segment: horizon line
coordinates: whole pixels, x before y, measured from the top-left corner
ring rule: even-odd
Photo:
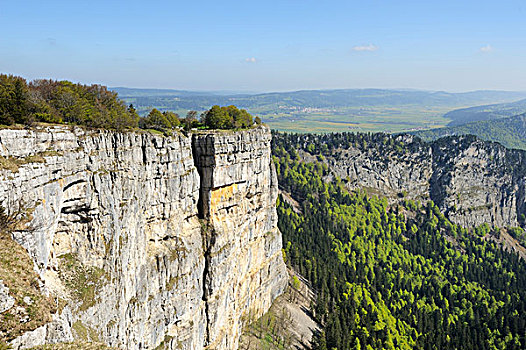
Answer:
[[[526,90],[487,89],[480,89],[456,91],[438,89],[440,90],[417,88],[383,88],[379,87],[347,88],[323,88],[279,90],[268,90],[262,91],[246,90],[224,89],[206,89],[198,90],[190,89],[168,88],[144,87],[116,86],[111,86],[107,85],[108,89],[112,90],[117,89],[144,90],[155,90],[177,92],[204,93],[220,93],[226,95],[230,94],[237,95],[256,95],[278,93],[312,92],[313,91],[325,91],[374,90],[417,92],[444,93],[457,94],[480,92],[494,92],[517,93],[526,93]]]

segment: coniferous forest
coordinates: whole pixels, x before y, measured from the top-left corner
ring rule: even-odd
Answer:
[[[400,198],[399,204],[389,205],[386,199],[368,195],[362,191],[351,192],[346,189],[342,180],[332,175],[326,165],[319,160],[308,164],[300,158],[290,135],[275,133],[273,140],[273,157],[281,190],[291,196],[295,201],[280,196],[278,202],[279,228],[283,234],[284,254],[287,264],[307,278],[317,295],[317,302],[311,305],[312,314],[322,326],[322,331],[315,336],[313,349],[526,349],[526,264],[516,253],[508,252],[488,237],[500,235],[498,229],[486,225],[475,228],[465,228],[454,224],[445,217],[433,202],[422,203]]]

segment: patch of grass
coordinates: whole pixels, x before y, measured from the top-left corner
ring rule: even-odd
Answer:
[[[177,283],[180,278],[181,277],[171,277],[168,282],[166,286],[167,291],[168,290],[172,290],[175,287]]]
[[[0,124],[0,130],[4,129],[17,130],[23,130],[25,127],[25,125],[20,124],[16,124],[10,125]],[[2,349],[1,347],[0,350]]]
[[[116,325],[116,321],[115,320],[111,320],[107,323],[106,327],[109,331],[110,330]]]
[[[55,155],[60,155],[60,153],[55,151],[45,151],[34,155],[30,155],[23,158],[10,157],[6,158],[0,155],[0,169],[8,170],[12,172],[18,172],[20,166],[27,164],[38,163],[46,163],[46,159],[43,157]]]
[[[288,329],[291,325],[289,318],[290,317],[285,310],[282,305],[278,305],[281,300],[285,300],[291,292],[290,287],[286,293],[282,295],[275,300],[272,306],[263,316],[256,320],[252,314],[247,315],[242,319],[245,324],[244,334],[240,340],[241,344],[240,348],[260,350],[273,350],[290,349],[292,345],[292,337],[289,333]]]
[[[165,349],[170,342],[170,341],[174,338],[168,335],[165,335],[165,337],[163,341],[154,349],[157,350],[161,350]]]
[[[7,170],[13,172],[18,172],[19,168],[19,165],[15,158],[9,157],[10,158],[6,158],[2,156],[0,156],[0,169],[5,170]]]
[[[99,342],[99,337],[97,333],[91,328],[87,326],[85,326],[82,322],[78,321],[77,321],[72,324],[72,328],[75,332],[78,338],[79,338],[84,341]]]
[[[0,207],[0,279],[9,289],[9,295],[15,299],[14,306],[0,315],[0,350],[2,345],[8,342],[26,332],[31,331],[51,321],[51,315],[57,311],[56,306],[52,297],[47,297],[41,293],[40,286],[41,283],[38,276],[33,268],[33,262],[25,249],[12,239],[11,232],[11,228],[21,224],[14,220],[9,220]]]
[[[77,321],[72,324],[72,328],[75,332],[77,337],[84,341],[88,341],[89,340],[88,335],[88,329],[79,321]]]
[[[122,233],[119,237],[119,247],[121,248],[126,244],[128,240],[127,236],[126,236],[123,234]]]
[[[44,345],[31,348],[28,350],[108,350],[115,349],[100,343],[94,343],[77,342],[73,343],[62,343],[50,345]]]
[[[180,246],[176,247],[171,247],[170,250],[170,254],[169,258],[171,262],[176,260],[181,257],[184,259],[185,258],[188,251],[184,246]]]
[[[101,288],[108,279],[106,272],[100,268],[90,266],[86,266],[80,263],[74,254],[66,254],[61,256],[60,257],[60,277],[71,292],[73,297],[82,304],[80,304],[79,310],[84,311],[95,305],[96,301],[96,296]]]
[[[51,150],[47,150],[45,151],[40,153],[40,154],[42,157],[55,156],[63,156],[63,152],[59,151]]]
[[[46,163],[46,161],[44,157],[40,154],[38,154],[34,155],[26,156],[22,161],[21,159],[21,164],[40,163]]]
[[[165,136],[165,133],[161,131],[154,129],[146,129],[144,130],[150,133],[158,135]]]
[[[109,241],[105,239],[102,240],[104,240],[105,252],[106,256],[109,256],[111,249],[112,246],[114,242],[113,237],[111,237],[111,239]]]

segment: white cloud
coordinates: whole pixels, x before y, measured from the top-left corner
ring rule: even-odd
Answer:
[[[370,45],[363,45],[355,46],[351,49],[354,51],[359,52],[371,52],[376,51],[379,49],[378,46],[377,46],[373,44],[368,44]]]
[[[245,62],[252,63],[256,63],[257,61],[258,60],[254,57],[249,57],[251,58],[247,58],[246,57]]]
[[[485,53],[489,53],[494,51],[494,48],[490,45],[488,44],[484,46],[479,49],[480,52]]]

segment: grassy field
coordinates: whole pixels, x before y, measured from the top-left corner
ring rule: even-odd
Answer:
[[[438,128],[446,125],[450,120],[442,116],[451,109],[443,107],[425,108],[418,106],[380,107],[343,108],[326,111],[308,111],[273,114],[260,114],[265,123],[273,129],[290,132],[342,132],[346,131],[357,132],[384,132],[391,133]]]

